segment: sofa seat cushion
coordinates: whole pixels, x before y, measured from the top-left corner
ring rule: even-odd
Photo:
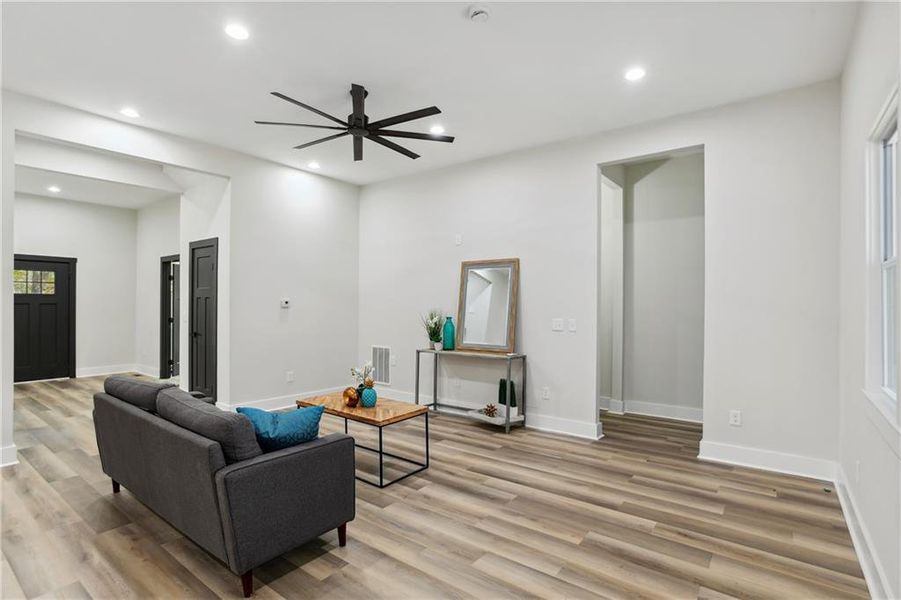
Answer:
[[[273,412],[247,407],[237,407],[237,412],[247,416],[255,429],[257,441],[265,452],[269,452],[286,448],[317,439],[319,434],[319,424],[324,410],[324,406],[312,406],[284,412]]]
[[[209,439],[219,442],[227,463],[231,464],[261,455],[262,451],[257,441],[253,426],[248,418],[243,415],[223,410],[196,398],[178,388],[172,388],[160,392],[157,402],[157,411],[159,416],[173,423]]]
[[[104,391],[108,394],[144,410],[150,412],[157,412],[157,395],[163,390],[175,387],[173,383],[162,382],[125,375],[114,375],[107,378],[104,382]]]

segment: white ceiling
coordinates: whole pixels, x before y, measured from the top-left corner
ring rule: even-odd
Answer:
[[[101,179],[86,177],[69,173],[64,173],[43,169],[17,165],[15,175],[16,193],[41,196],[132,209],[139,209],[159,200],[180,197],[168,190],[164,190]],[[49,186],[58,186],[61,191],[57,193],[47,191]]]
[[[488,4],[492,16],[486,24],[469,22],[465,4],[300,4],[4,3],[3,8],[3,87],[123,120],[117,110],[128,104],[142,112],[141,125],[199,139],[298,167],[314,159],[322,165],[321,173],[354,183],[363,184],[553,141],[659,118],[832,78],[840,73],[856,15],[856,5],[840,3]],[[348,137],[297,152],[292,146],[321,137],[316,130],[256,126],[254,118],[328,124],[325,120],[268,95],[278,90],[341,118],[350,113],[349,87],[353,81],[368,88],[367,111],[372,120],[432,105],[440,107],[444,114],[405,125],[409,130],[424,131],[438,121],[457,139],[454,144],[395,140],[422,155],[416,162],[368,141],[363,162],[354,163]],[[241,43],[224,36],[223,26],[235,20],[248,26],[252,38]],[[647,79],[635,85],[622,80],[623,70],[637,63],[647,67]]]

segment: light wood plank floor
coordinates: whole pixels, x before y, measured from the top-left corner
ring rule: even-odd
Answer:
[[[523,430],[507,434],[442,414],[431,419],[432,465],[428,471],[381,491],[358,482],[357,519],[348,525],[349,546],[339,549],[334,531],[255,570],[257,598],[625,598],[710,598],[737,597],[810,598],[866,597],[867,591],[835,493],[823,482],[699,462],[696,458],[701,429],[695,425],[642,417],[605,416],[605,439],[593,442]],[[239,579],[152,513],[125,490],[115,496],[100,468],[91,419],[92,393],[101,388],[101,377],[16,386],[15,428],[20,464],[2,469],[2,598],[239,597]],[[414,456],[421,451],[421,424],[406,424],[385,430],[389,449]],[[324,431],[341,430],[342,422],[325,416]],[[358,451],[360,467],[372,468],[372,459]]]

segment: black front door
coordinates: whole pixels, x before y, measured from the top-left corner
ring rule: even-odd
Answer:
[[[13,278],[14,306],[14,378],[15,382],[75,376],[75,303],[74,299],[76,259],[25,255],[15,255]]]
[[[215,399],[217,370],[217,272],[218,238],[190,243],[190,326],[189,387],[191,391],[199,391]]]

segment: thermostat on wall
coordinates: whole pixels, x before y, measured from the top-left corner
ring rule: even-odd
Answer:
[[[290,307],[290,299],[288,298],[281,298],[280,303],[280,307],[284,309],[286,309]]]

